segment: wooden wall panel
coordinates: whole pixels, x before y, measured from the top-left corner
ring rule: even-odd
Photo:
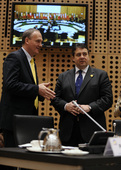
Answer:
[[[2,85],[3,73],[3,64],[4,60],[9,53],[10,52],[0,52],[0,100],[1,98],[2,89]]]
[[[112,84],[113,94],[113,105],[109,112],[107,119],[107,125],[111,126],[111,120],[112,122],[115,119],[121,119],[121,117],[119,117],[115,118],[113,114],[114,109],[119,95],[121,91],[121,54],[113,54],[111,55],[112,54],[108,55],[108,72],[110,80]],[[110,127],[110,128],[111,129],[113,127]]]
[[[120,54],[121,52],[121,1],[119,0],[110,0],[110,17],[109,32],[110,33],[109,36],[109,49],[108,53],[111,54]]]
[[[112,121],[115,119],[121,119],[121,117],[115,118],[113,114],[114,108],[118,98],[120,92],[121,86],[121,1],[119,0],[60,0],[24,0],[23,2],[29,2],[50,3],[63,3],[70,4],[68,3],[82,4],[88,4],[88,45],[90,53],[90,65],[103,70],[107,71],[112,84],[113,94],[113,106],[105,113],[106,117],[107,125],[108,130],[112,130]],[[39,55],[35,57],[38,71],[39,81],[40,83],[51,82],[50,88],[54,90],[57,78],[60,73],[67,70],[73,68],[73,63],[71,59],[71,49],[63,48],[42,48]],[[21,0],[1,0],[0,3],[0,96],[1,98],[2,84],[2,66],[4,58],[11,52],[20,49],[15,47],[10,47],[10,34],[11,24],[12,6],[12,2],[22,2]],[[59,115],[50,104],[51,103],[46,100],[39,104],[39,115],[43,115],[54,116],[55,128],[58,128],[59,119]]]
[[[95,46],[94,53],[106,53],[107,51],[107,30],[108,32],[107,27],[107,0],[100,1],[96,0],[95,5]]]
[[[2,91],[2,67],[3,69],[2,65],[3,61],[2,52],[0,52],[0,57],[1,55],[0,60],[0,95]]]

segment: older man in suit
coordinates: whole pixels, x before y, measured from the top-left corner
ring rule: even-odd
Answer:
[[[72,69],[60,74],[58,79],[57,82],[55,90],[56,96],[52,101],[51,103],[58,112],[59,112],[60,116],[59,129],[60,127],[60,138],[62,142],[63,145],[67,145],[76,146],[80,143],[83,143],[88,142],[92,135],[94,131],[100,131],[101,129],[81,111],[74,105],[72,101],[75,100],[84,111],[86,112],[94,119],[104,128],[106,128],[106,124],[104,112],[112,106],[113,99],[111,83],[110,82],[107,73],[104,71],[99,69],[93,68],[89,65],[89,52],[86,46],[82,44],[76,44],[73,48],[72,52],[73,56],[73,62],[75,62],[75,68]]]
[[[33,60],[33,56],[40,53],[39,52],[39,51],[42,46],[42,37],[41,32],[35,29],[28,29],[23,33],[22,40],[22,48],[21,48],[17,51],[10,53],[6,58],[3,65],[3,87],[1,101],[1,112],[0,128],[2,128],[4,136],[5,147],[14,146],[15,146],[14,142],[13,131],[13,115],[17,114],[24,115],[38,115],[38,101],[43,101],[45,97],[48,100],[52,99],[55,97],[55,93],[51,90],[48,88],[50,84],[51,83],[44,83],[38,84],[37,72],[36,71],[36,66]],[[34,74],[33,72],[31,64],[31,60],[33,62]],[[36,104],[35,106],[35,102],[36,100]]]

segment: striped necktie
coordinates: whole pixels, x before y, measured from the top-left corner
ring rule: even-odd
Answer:
[[[82,72],[82,70],[79,70],[79,75],[76,80],[75,86],[76,92],[77,97],[78,96],[80,89],[81,86],[83,81]]]
[[[34,59],[32,58],[30,62],[31,66],[31,68],[33,76],[35,83],[36,84],[37,84],[36,73],[35,68]],[[35,107],[37,110],[38,106],[38,96],[37,96],[34,102]]]

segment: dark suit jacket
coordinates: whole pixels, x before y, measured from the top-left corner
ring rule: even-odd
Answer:
[[[12,130],[12,128],[13,122],[12,122],[14,113],[15,114],[26,115],[31,115],[33,114],[34,102],[35,99],[38,94],[38,85],[35,84],[31,70],[31,69],[26,56],[23,50],[22,49],[18,49],[20,50],[13,52],[8,55],[4,62],[3,67],[3,87],[1,101],[2,108],[2,113],[0,123],[0,127],[4,129]],[[40,98],[38,99],[42,101],[45,99],[41,96],[37,96]],[[37,79],[37,84],[38,82],[38,77]]]
[[[63,73],[59,75],[56,86],[55,90],[56,94],[56,97],[51,103],[59,113],[60,115],[60,122],[59,126],[60,130],[60,137],[61,141],[66,142],[68,141],[71,135],[72,130],[74,123],[75,116],[74,116],[70,113],[64,110],[64,107],[67,102],[71,102],[73,100],[77,100],[78,105],[79,104],[86,104],[91,106],[92,108],[89,114],[94,119],[105,128],[106,128],[106,124],[104,112],[105,111],[111,107],[113,100],[111,83],[110,82],[107,74],[105,71],[94,68],[89,67],[88,71],[83,81],[80,91],[79,95],[76,99],[75,92],[75,69],[70,70]],[[85,141],[88,142],[92,135],[94,131],[103,131],[96,124],[85,115],[84,114],[80,114],[79,116],[79,120],[80,130],[82,136]]]

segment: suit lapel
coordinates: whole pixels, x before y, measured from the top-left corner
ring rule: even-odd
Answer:
[[[38,84],[37,67],[36,67],[36,63],[34,62],[35,65],[36,79],[37,80],[37,84]],[[35,60],[34,60],[35,61]]]
[[[20,51],[21,55],[23,58],[22,59],[29,74],[33,82],[34,83],[35,83],[34,80],[30,66],[26,56],[23,50],[22,49],[18,50]]]
[[[78,97],[80,95],[83,90],[90,80],[94,77],[94,73],[93,68],[92,69],[89,65],[89,68],[86,74],[80,89],[80,91]],[[72,89],[73,94],[75,97],[75,69],[71,69],[69,72],[69,76],[68,79],[69,77],[69,82]]]
[[[90,80],[94,77],[94,73],[93,68],[92,69],[89,65],[89,68],[86,74],[80,89],[79,96],[83,90]]]
[[[68,76],[69,80],[69,83],[72,89],[73,94],[75,97],[75,69],[71,69],[69,72],[69,78]]]

